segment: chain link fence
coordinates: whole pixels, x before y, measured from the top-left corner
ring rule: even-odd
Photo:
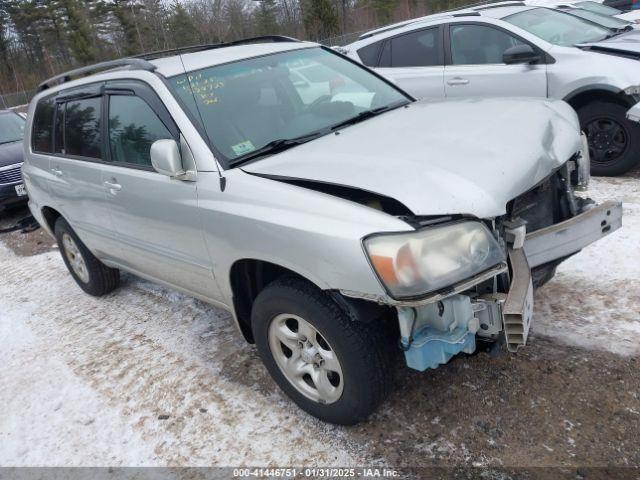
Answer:
[[[0,94],[0,109],[6,109],[13,108],[24,105],[28,104],[29,102],[38,91],[34,88],[33,90],[29,90],[18,92],[4,94]]]

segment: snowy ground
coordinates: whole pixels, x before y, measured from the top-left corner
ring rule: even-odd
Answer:
[[[563,263],[556,278],[536,294],[536,315],[529,347],[522,353],[492,358],[485,354],[456,360],[440,369],[419,374],[399,369],[398,390],[371,420],[352,429],[325,425],[297,410],[274,386],[252,348],[235,332],[229,315],[193,299],[127,275],[120,290],[98,300],[86,295],[74,284],[57,253],[39,236],[35,249],[18,233],[0,237],[0,466],[125,465],[412,465],[517,465],[640,465],[640,382],[636,361],[639,351],[640,313],[640,178],[594,179],[590,195],[598,200],[620,199],[625,202],[624,228]]]
[[[560,266],[557,276],[546,288],[541,289],[536,298],[534,332],[556,338],[564,342],[588,348],[608,350],[618,354],[637,355],[640,351],[640,178],[594,178],[588,195],[598,202],[615,199],[624,203],[623,228],[605,238],[572,257]]]

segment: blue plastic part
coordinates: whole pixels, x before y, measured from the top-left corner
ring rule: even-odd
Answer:
[[[429,368],[433,369],[448,362],[452,357],[462,352],[467,353],[472,353],[476,350],[475,335],[473,332],[469,332],[466,328],[458,328],[450,332],[445,332],[429,327],[425,327],[416,334],[414,334],[414,339],[410,346],[405,352],[405,356],[406,362],[409,367],[419,371],[423,371]],[[407,346],[407,340],[403,338],[403,344]]]

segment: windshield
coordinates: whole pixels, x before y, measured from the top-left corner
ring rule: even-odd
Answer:
[[[607,28],[614,29],[623,29],[629,26],[631,26],[631,22],[613,17],[604,15],[590,11],[584,10],[580,8],[578,9],[572,9],[568,11],[569,13],[593,22],[603,26]]]
[[[604,15],[611,16],[618,15],[622,13],[622,11],[615,8],[600,4],[596,2],[590,1],[582,1],[574,4],[576,6],[582,9],[590,11]]]
[[[330,132],[331,128],[355,118],[365,119],[361,112],[380,111],[407,103],[410,99],[386,82],[364,69],[337,55],[316,47],[274,54],[207,68],[171,78],[170,81],[177,93],[196,117],[201,118],[212,146],[228,165],[237,164],[257,151],[278,141],[303,138],[307,140]]]
[[[18,141],[22,140],[24,135],[25,120],[20,116],[14,113],[0,113],[0,144]]]
[[[553,44],[563,46],[572,46],[577,44],[602,40],[612,33],[610,29],[597,25],[592,22],[560,11],[544,8],[534,8],[505,17],[504,20],[525,30]]]

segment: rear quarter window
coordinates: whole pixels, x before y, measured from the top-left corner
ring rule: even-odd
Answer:
[[[371,67],[377,67],[380,50],[383,42],[375,42],[375,43],[368,45],[357,50],[357,53],[361,60],[364,65]]]
[[[52,139],[53,137],[53,119],[55,103],[53,99],[44,99],[39,101],[36,107],[33,124],[32,137],[32,148],[34,152],[47,153],[51,153],[53,145]]]

